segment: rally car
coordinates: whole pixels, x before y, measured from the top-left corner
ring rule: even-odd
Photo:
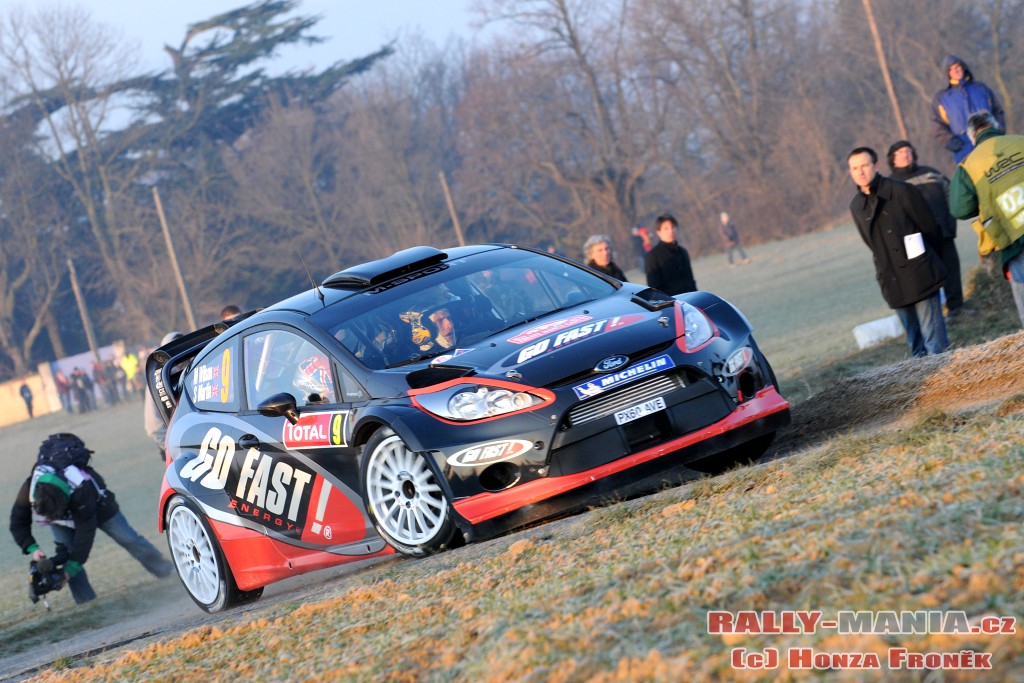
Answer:
[[[417,557],[494,535],[604,499],[630,495],[662,485],[683,467],[725,452],[757,458],[789,418],[789,409],[743,315],[729,303],[706,291],[673,296],[641,285],[623,283],[565,259],[511,245],[479,245],[446,250],[418,247],[336,273],[314,288],[262,310],[200,330],[160,347],[147,361],[148,383],[168,425],[165,473],[158,516],[184,587],[199,606],[211,612],[260,596],[264,585],[302,572],[397,551]]]

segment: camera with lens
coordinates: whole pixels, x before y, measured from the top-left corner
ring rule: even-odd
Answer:
[[[53,560],[48,557],[37,561],[30,561],[30,572],[29,597],[33,603],[39,602],[40,597],[54,590],[60,590],[65,584],[63,569],[54,566]]]

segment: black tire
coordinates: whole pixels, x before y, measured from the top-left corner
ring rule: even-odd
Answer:
[[[170,554],[182,584],[195,603],[206,612],[213,613],[241,604],[257,600],[263,594],[263,586],[249,591],[239,590],[217,540],[205,516],[193,502],[180,495],[176,495],[171,498],[167,508],[165,527]]]
[[[405,442],[389,428],[382,428],[373,434],[363,449],[360,466],[360,474],[363,498],[369,517],[382,538],[401,553],[420,557],[436,553],[451,547],[457,530],[453,520],[453,510],[425,456],[409,449]]]

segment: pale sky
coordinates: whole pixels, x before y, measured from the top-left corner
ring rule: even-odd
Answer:
[[[337,61],[366,56],[391,40],[418,34],[441,47],[452,34],[471,41],[475,38],[469,10],[472,0],[302,0],[295,13],[322,17],[312,32],[329,40],[317,46],[302,46],[281,54],[280,61],[290,68],[323,68]],[[179,47],[187,25],[247,4],[244,0],[46,0],[48,5],[85,7],[96,21],[113,26],[123,31],[124,37],[140,43],[140,66],[146,71],[167,68],[170,63],[163,51],[164,44]],[[0,10],[5,11],[17,5],[29,10],[33,3],[13,0],[0,0]]]

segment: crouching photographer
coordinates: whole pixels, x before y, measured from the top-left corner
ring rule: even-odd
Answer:
[[[88,463],[91,453],[75,435],[58,433],[43,442],[33,471],[21,487],[11,511],[10,529],[16,543],[35,563],[33,582],[39,581],[50,590],[59,589],[61,577],[66,582],[76,603],[84,603],[97,597],[83,568],[95,541],[96,530],[100,529],[131,554],[153,575],[163,578],[172,574],[173,565],[150,543],[133,529],[120,511],[113,492],[107,489],[104,480]],[[56,543],[56,552],[52,558],[47,557],[32,534],[32,521],[42,526],[49,527]],[[30,596],[43,594],[34,591]]]

